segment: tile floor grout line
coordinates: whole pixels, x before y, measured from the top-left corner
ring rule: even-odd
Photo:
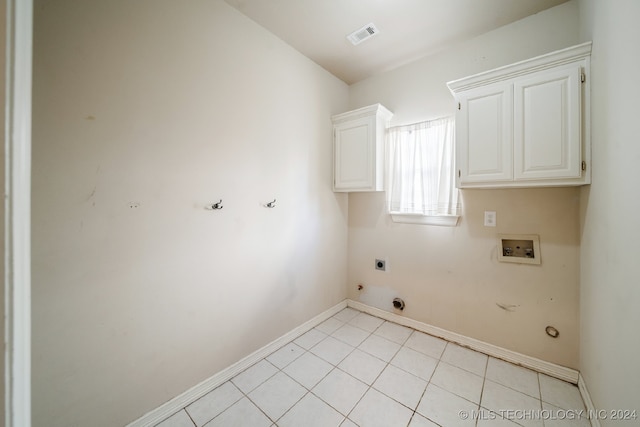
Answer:
[[[312,392],[303,386],[307,392],[298,400],[288,409],[278,418],[274,422],[269,416],[268,418],[277,426],[279,421],[288,413],[301,401],[309,394]]]
[[[427,419],[437,424],[435,420],[433,420],[426,415],[421,414],[417,410],[424,397],[426,393],[426,391],[430,384],[433,384],[434,387],[438,387],[436,385],[432,383],[432,380],[438,367],[442,361],[441,358],[444,353],[445,350],[448,343],[447,343],[440,356],[437,360],[436,364],[430,376],[424,391],[423,392],[421,396],[418,404],[416,408],[415,412]]]
[[[383,360],[386,364],[384,368],[380,372],[376,378],[375,378],[370,387],[398,403],[403,406],[409,409],[413,412],[412,416],[409,421],[413,418],[413,414],[415,414],[417,408],[429,382],[427,381],[425,385],[425,390],[423,390],[421,397],[418,401],[418,404],[416,404],[416,408],[411,408],[407,406],[393,397],[388,395],[382,391],[374,388],[374,384],[386,369],[390,366],[412,375],[418,379],[424,381],[423,379],[409,372],[402,370],[402,369],[391,364],[391,362],[393,359],[399,352],[403,347],[403,345],[401,345],[388,362]],[[375,357],[377,356],[371,355]]]
[[[269,419],[272,423],[273,424],[274,422],[264,411],[260,406],[249,397],[249,393],[255,390],[271,378],[277,374],[274,374],[271,376],[262,383],[259,385],[255,387],[250,391],[246,393],[233,383],[233,385],[237,387],[246,399],[252,404]],[[227,410],[230,408],[227,408],[215,417],[214,416],[214,420],[217,416],[219,416]],[[230,379],[229,382],[232,382],[232,379]],[[210,423],[213,419],[209,421]],[[264,360],[266,359],[261,359]],[[244,372],[247,370],[243,371]]]
[[[261,360],[263,360],[264,360],[272,364],[278,371],[252,390],[251,389],[250,393],[258,389],[261,385],[265,383],[279,373],[281,373],[289,378],[305,389],[306,393],[287,410],[285,414],[291,410],[304,396],[309,393],[309,390],[303,385],[290,376],[284,371],[284,367],[281,369],[274,365],[265,358]],[[277,420],[281,419],[284,415],[284,414],[276,420],[272,419],[258,404],[258,403],[252,400],[248,394],[244,396],[265,415],[271,422],[277,426]],[[290,343],[288,343],[283,346],[280,349],[284,347]],[[270,354],[276,353],[275,352]]]
[[[272,366],[274,368],[279,371],[280,369],[265,358],[263,358],[258,361],[241,372],[239,373],[234,377],[228,380],[233,383],[234,387],[235,386],[242,392],[244,393],[244,391],[240,389],[240,387],[232,380],[235,378],[246,372],[250,369],[256,366],[261,362],[265,362]],[[276,374],[277,374],[277,372],[272,375],[271,375],[250,390],[249,393],[261,386],[263,384]]]
[[[340,411],[339,411],[321,398],[311,391],[333,371],[338,368],[330,362],[325,360],[311,352],[308,349],[306,352],[330,365],[332,368],[319,380],[310,388],[308,388],[282,370],[282,372],[305,389],[308,392],[299,400],[302,400],[307,394],[312,394],[330,407],[335,410],[341,415]],[[289,412],[295,405],[295,404],[286,411]],[[283,414],[278,420],[282,418],[285,415]]]
[[[353,406],[347,415],[345,419],[347,419],[355,424],[355,422],[349,418],[349,417],[354,410],[371,389],[373,389],[373,385],[379,376],[390,363],[391,362],[387,362],[387,364],[378,375],[371,383],[370,385],[366,383],[362,382],[367,385],[367,389],[357,401]],[[353,377],[352,375],[347,372],[343,371],[340,369],[343,373],[344,372],[357,380],[363,382],[357,378]],[[368,337],[374,334],[375,330],[374,331],[370,333]],[[353,351],[354,351],[359,347],[355,347]],[[337,367],[336,365],[336,369],[339,369],[338,365]],[[380,325],[380,326],[385,323],[384,322]],[[379,327],[375,329],[377,330]],[[370,353],[364,352],[368,354]],[[347,355],[345,358],[348,357]]]
[[[330,337],[335,340],[343,344],[345,344],[353,348],[345,356],[336,363],[335,367],[338,367],[339,364],[351,354],[355,351],[356,347],[352,346],[351,344],[345,343],[342,341],[336,338],[331,335],[328,335],[323,341]],[[328,363],[333,364],[333,363],[316,354],[312,352],[315,355]],[[310,349],[307,351],[310,351],[318,345],[320,344],[320,342]]]
[[[300,383],[295,379],[282,370],[281,370],[283,374],[287,375],[287,376],[307,390],[307,393],[297,402],[282,415],[278,420],[282,419],[286,413],[287,413],[301,400],[308,394],[311,394],[320,400],[334,410],[339,414],[347,419],[337,408],[333,407],[330,403],[325,401],[322,397],[316,395],[313,390],[316,386],[326,378],[327,378],[329,374],[335,370],[338,370],[360,382],[363,382],[349,373],[339,368],[337,364],[335,365],[331,362],[327,361],[321,357],[313,353],[309,350],[305,350],[306,353],[310,353],[312,356],[316,357],[332,366],[332,369],[310,388],[308,388],[304,385]],[[354,346],[353,350],[349,353],[342,359],[337,363],[339,364],[358,348]],[[303,356],[302,355],[298,357],[298,359]],[[277,424],[277,421],[273,421],[273,422]],[[336,340],[338,338],[332,337]],[[351,344],[345,343],[350,346]],[[356,404],[354,407],[358,405]],[[337,340],[343,342],[343,341]]]
[[[271,421],[272,425],[277,423],[262,409],[262,408],[247,395],[245,395],[245,398],[252,404],[270,421]],[[218,414],[218,416],[214,417],[214,419],[223,414],[221,413],[222,414]],[[209,421],[210,422],[213,420]]]
[[[202,424],[203,427],[212,421],[220,415],[229,409],[245,397],[247,397],[243,391],[238,388],[235,384],[228,380],[227,382],[231,384],[231,386],[235,388],[243,396],[238,399],[232,402],[229,406],[225,407],[222,411],[213,417],[214,418],[209,419]],[[206,394],[198,399],[183,408],[183,409],[195,427],[199,427],[197,423],[193,418],[188,409],[188,407],[202,399],[206,396]],[[224,385],[226,382],[225,382],[212,391],[216,390]]]
[[[349,417],[350,417],[363,401],[364,397],[374,390],[386,399],[393,401],[407,410],[411,411],[407,426],[416,418],[416,414],[438,425],[441,425],[433,420],[428,416],[421,414],[417,410],[424,398],[430,385],[442,390],[451,395],[471,403],[478,408],[478,414],[484,410],[490,413],[495,412],[487,408],[483,407],[482,403],[486,395],[486,387],[489,383],[493,383],[501,387],[506,390],[517,393],[537,401],[536,405],[542,410],[544,402],[552,407],[556,408],[556,404],[545,402],[542,396],[542,373],[532,370],[536,375],[538,389],[537,398],[511,386],[518,386],[517,382],[510,382],[510,385],[506,385],[488,378],[489,364],[491,360],[491,356],[478,352],[486,357],[484,365],[484,375],[479,375],[474,371],[472,371],[452,363],[458,363],[473,367],[474,359],[453,359],[453,362],[449,362],[443,359],[448,348],[453,349],[456,344],[450,341],[417,330],[413,328],[395,323],[364,312],[347,307],[308,331],[314,330],[323,335],[319,341],[307,348],[300,345],[295,342],[299,337],[286,343],[263,358],[236,375],[234,378],[227,380],[232,386],[240,392],[241,397],[211,419],[205,422],[205,425],[213,421],[236,405],[244,398],[259,410],[273,426],[277,427],[279,422],[297,406],[304,399],[310,395],[317,399],[338,414],[342,418],[340,425],[348,421],[355,424]],[[257,403],[252,400],[249,394],[253,393],[279,373],[285,374],[284,376],[300,386],[305,391],[300,398],[287,408],[283,414],[279,416],[277,420],[272,419]],[[318,395],[313,390],[332,373],[338,371],[356,381],[365,385],[365,390],[345,415],[331,404]],[[426,384],[418,400],[415,409],[413,409],[398,400],[375,387],[376,382],[380,379],[382,375],[391,366],[407,374]],[[448,389],[437,385],[433,383],[437,369],[446,365],[458,369],[472,375],[482,377],[480,392],[477,403],[470,400]],[[318,380],[313,383],[309,388],[288,374],[284,370],[301,358],[305,356],[305,353],[322,361],[330,367],[329,371]],[[354,354],[356,350],[367,356],[379,361],[384,365],[374,378],[368,383],[361,380],[339,366],[342,363],[349,357]],[[410,350],[435,361],[434,367],[429,375],[427,380],[392,363],[393,361],[403,349]],[[275,368],[275,372],[264,379],[246,392],[240,389],[233,380],[257,365],[264,360],[271,368]],[[445,345],[437,358],[422,352],[406,345],[413,336],[417,336],[420,333],[444,341]],[[330,337],[342,345],[347,345],[349,350],[344,357],[339,358],[335,364],[312,352],[312,350]],[[353,344],[335,336],[334,334],[347,325],[367,334],[362,340],[355,339],[359,342],[354,346]],[[302,350],[301,354],[286,362],[288,357],[286,352],[281,355],[281,358],[286,361],[281,367],[274,364],[268,358],[290,345],[294,346],[296,352]],[[355,321],[359,316],[363,319],[369,319],[365,316],[380,319],[381,323],[371,330],[362,327],[355,324],[349,323]],[[404,338],[405,334],[404,330],[398,329],[399,333],[385,332],[391,338],[396,337],[398,340],[388,338],[379,334],[385,324],[396,326],[410,331],[408,335]],[[384,359],[377,355],[362,348],[363,344],[373,336],[383,341],[378,341],[380,351],[376,350],[375,343],[369,349],[375,351],[383,355]],[[168,419],[182,411],[184,411],[192,425],[197,426],[197,424],[187,409],[191,405],[204,397],[204,396],[172,414]],[[335,324],[340,325],[329,333],[317,328],[317,327],[330,320]],[[394,347],[398,346],[390,356],[386,356],[386,349],[390,349],[387,345],[393,344]],[[344,312],[343,318],[350,316],[347,322],[336,317]],[[473,425],[477,427],[480,425],[480,418],[477,416]],[[504,419],[516,425],[522,425],[519,422],[509,419]],[[553,393],[557,393],[555,383],[548,386],[553,388]],[[360,323],[366,327],[368,320],[361,320]],[[523,390],[529,390],[531,386],[522,387]],[[420,348],[428,350],[429,346]],[[280,362],[274,358],[274,359],[280,366]],[[157,425],[164,423],[165,419]],[[341,351],[334,354],[340,355]],[[461,357],[458,354],[453,357]],[[476,350],[470,349],[469,350],[476,352]],[[452,357],[448,355],[448,360]],[[222,384],[216,388],[222,387]],[[348,338],[348,334],[344,335]],[[558,408],[562,409],[559,405]],[[511,364],[515,366],[519,365]]]
[[[542,410],[543,408],[542,402],[543,404],[542,395],[542,389],[540,381],[540,376],[539,372],[537,376],[538,380],[538,384],[539,392],[540,398],[539,396],[540,408],[538,409]],[[543,426],[545,424],[547,424],[543,422]]]
[[[485,365],[484,374],[482,378],[482,385],[479,398],[478,405],[478,415],[479,413],[480,415],[482,406],[481,406],[483,394],[484,394],[484,389],[487,378],[488,366],[490,358],[488,357]],[[476,416],[475,425],[477,427],[479,423],[479,416]]]
[[[276,423],[257,403],[252,400],[249,394],[256,390],[280,372],[283,371],[270,362],[265,357],[243,371],[236,376],[240,375],[255,366],[259,363],[263,361],[267,362],[272,366],[278,370],[275,373],[267,378],[259,384],[251,389],[246,393],[242,390],[232,381],[233,378],[227,381],[231,382],[241,392],[248,401],[252,404],[272,422],[272,425]],[[211,420],[206,423],[208,423],[212,421],[216,418],[221,415],[242,399],[240,399],[234,403],[234,404],[227,408]],[[275,352],[274,350],[269,356]]]
[[[414,417],[416,413],[428,420],[433,422],[433,423],[437,424],[435,421],[420,413],[417,410],[425,395],[429,384],[432,384],[431,381],[435,372],[441,361],[442,354],[444,354],[445,349],[443,348],[442,352],[439,358],[432,358],[436,360],[434,368],[429,378],[426,382],[425,388],[422,393],[414,411],[412,418]],[[416,331],[415,329],[409,336],[405,342],[405,344]],[[446,349],[446,346],[448,343],[444,345]],[[416,349],[415,351],[419,352]],[[425,354],[420,352],[418,353]],[[431,356],[425,355],[429,357]]]
[[[540,373],[536,373],[538,374],[536,375],[538,384],[539,398],[541,402],[543,401],[542,394],[542,385],[540,379]]]
[[[372,389],[372,386],[371,385],[367,385],[367,389],[360,397],[353,406],[347,415],[346,418],[353,422],[353,423],[357,425],[355,422],[356,421],[351,420],[349,417],[353,412],[355,409],[363,399],[366,394]]]
[[[330,403],[328,402],[320,396],[313,392],[313,388],[312,390],[309,390],[309,393],[313,395],[331,408],[346,419],[346,416],[336,408]],[[340,370],[336,367],[335,367],[324,377],[326,378],[329,374],[337,369]],[[321,379],[314,387],[318,385],[318,384],[323,381]],[[339,370],[342,372],[344,371]],[[345,420],[341,421],[344,422],[344,421]]]
[[[197,427],[197,425],[195,421],[194,419],[193,421],[193,419],[189,413],[186,409],[186,407],[183,409],[191,421],[194,427]]]

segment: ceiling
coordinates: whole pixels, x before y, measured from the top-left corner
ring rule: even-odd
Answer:
[[[455,43],[473,37],[562,3],[568,0],[224,0],[230,5],[286,42],[300,52],[345,82],[351,84],[434,53]],[[347,35],[372,22],[381,32],[354,47],[346,38]]]

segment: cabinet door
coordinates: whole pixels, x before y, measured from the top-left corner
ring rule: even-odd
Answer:
[[[376,179],[375,167],[376,163],[375,136],[376,129],[374,116],[362,118],[339,124],[334,126],[334,150],[335,156],[334,169],[334,191],[363,191],[367,190],[376,191]]]
[[[514,84],[514,172],[516,180],[571,178],[579,178],[581,174],[581,134],[580,130],[581,110],[581,68],[578,64],[564,67],[537,72],[527,78],[517,80]]]
[[[513,177],[512,152],[512,84],[499,83],[467,91],[459,99],[459,111],[456,118],[456,144],[458,175],[458,187],[464,187],[466,183],[497,182],[510,181]]]

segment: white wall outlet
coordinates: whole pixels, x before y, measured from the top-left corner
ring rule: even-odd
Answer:
[[[485,211],[484,214],[484,226],[489,227],[496,227],[497,223],[496,211]]]

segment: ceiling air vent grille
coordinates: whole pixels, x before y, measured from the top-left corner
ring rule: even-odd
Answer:
[[[374,24],[370,23],[348,35],[347,38],[353,45],[357,45],[371,37],[379,33],[379,31]]]

